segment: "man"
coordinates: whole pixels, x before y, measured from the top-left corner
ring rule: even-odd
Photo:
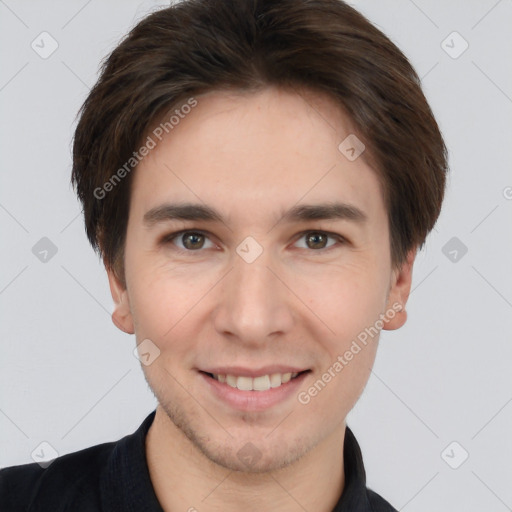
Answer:
[[[357,442],[345,420],[366,385],[376,353],[380,330],[394,330],[405,324],[414,258],[440,213],[447,169],[445,145],[413,69],[400,51],[359,13],[338,0],[285,0],[281,1],[199,0],[180,3],[144,18],[106,60],[100,79],[84,103],[74,139],[73,182],[83,206],[88,239],[103,257],[115,306],[113,321],[124,333],[135,334],[146,379],[158,400],[158,407],[132,436],[60,457],[44,469],[35,464],[8,468],[0,472],[1,510],[40,510],[229,511],[234,510],[395,511],[389,503],[366,487],[364,466]]]

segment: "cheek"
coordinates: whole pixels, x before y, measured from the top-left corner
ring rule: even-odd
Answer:
[[[381,272],[378,266],[360,265],[348,267],[340,268],[323,276],[317,275],[314,284],[310,283],[307,291],[310,295],[309,307],[321,319],[324,326],[321,337],[317,331],[316,340],[321,343],[323,356],[313,383],[309,383],[307,389],[303,389],[305,401],[310,400],[311,411],[325,415],[331,404],[335,407],[329,414],[334,418],[344,417],[351,409],[361,394],[367,382],[375,359],[380,331],[375,325],[383,310],[386,294],[386,275]]]
[[[343,421],[359,399],[368,381],[375,356],[376,342],[365,347],[361,346],[358,352],[354,354],[351,350],[339,353],[339,357],[335,358],[320,372],[302,389],[298,395],[297,400],[308,414],[308,416],[322,418],[323,423],[328,424]],[[350,360],[346,357],[350,353]]]
[[[380,331],[375,326],[385,302],[386,290],[386,279],[377,271],[377,267],[360,266],[360,268],[340,269],[322,277],[318,275],[315,280],[304,287],[304,293],[309,293],[308,307],[322,322],[315,321],[316,332],[313,336],[322,355],[320,367],[316,369],[315,380],[311,379],[301,391],[303,400],[298,402],[308,407],[312,415],[317,413],[335,421],[345,417],[352,408],[361,394],[368,380],[375,359]]]
[[[173,279],[173,283],[170,282],[169,275],[163,269],[151,264],[150,258],[132,257],[131,261],[127,261],[127,280],[129,291],[131,309],[136,327],[137,338],[162,339],[174,326],[184,314],[183,310],[186,306],[187,302],[183,292],[183,287],[179,279]]]
[[[301,280],[301,294],[308,298],[307,305],[316,317],[322,320],[330,335],[328,339],[331,349],[342,349],[344,344],[356,337],[361,331],[375,323],[385,306],[388,287],[387,282],[388,276],[378,265],[366,262],[336,266],[330,266],[327,270],[311,275],[306,279]]]
[[[175,366],[176,362],[187,358],[199,342],[200,338],[199,333],[206,320],[201,316],[203,302],[206,303],[208,293],[215,283],[215,276],[193,273],[189,269],[171,268],[168,263],[164,265],[151,262],[149,257],[145,262],[141,257],[138,261],[134,258],[130,269],[129,286],[130,302],[138,344],[147,337],[158,346],[161,352],[162,360],[170,358],[169,364]]]

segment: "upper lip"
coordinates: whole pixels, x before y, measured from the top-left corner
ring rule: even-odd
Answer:
[[[295,373],[299,373],[308,370],[308,368],[284,365],[269,365],[258,368],[250,368],[238,366],[224,366],[205,368],[199,370],[203,372],[218,375],[230,375],[239,377],[243,376],[255,378],[260,376],[276,374]]]

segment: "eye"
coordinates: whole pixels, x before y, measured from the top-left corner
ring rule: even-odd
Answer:
[[[208,238],[206,234],[200,231],[180,231],[182,232],[173,233],[165,237],[162,242],[165,244],[169,243],[173,243],[182,251],[191,252],[206,248],[216,247]],[[210,245],[205,245],[205,241],[209,241]]]
[[[327,249],[335,245],[336,241],[343,243],[344,239],[339,235],[334,234],[320,231],[310,231],[301,234],[301,238],[299,240],[305,239],[305,246],[299,247],[302,248],[317,250]],[[327,245],[329,239],[333,240],[331,244]]]
[[[185,252],[197,252],[203,249],[216,248],[215,244],[211,241],[206,233],[201,231],[189,230],[169,234],[162,239],[162,244],[172,244],[176,246],[178,251]],[[344,244],[345,240],[341,235],[320,231],[308,231],[300,234],[300,237],[295,245],[300,248],[313,250],[317,252],[331,248],[336,242]],[[306,241],[302,246],[297,245],[301,239]]]

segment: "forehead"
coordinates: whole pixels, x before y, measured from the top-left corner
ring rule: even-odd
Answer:
[[[149,133],[156,145],[137,167],[132,185],[131,211],[141,218],[150,209],[163,202],[202,202],[224,212],[226,217],[255,219],[273,216],[297,203],[313,204],[317,202],[338,201],[353,204],[370,216],[383,214],[384,205],[377,175],[365,161],[364,154],[351,162],[339,149],[340,142],[356,133],[350,120],[343,110],[326,96],[310,93],[296,93],[274,88],[268,88],[255,93],[212,92],[196,97],[197,105],[179,118],[159,139],[154,135],[154,126]]]

